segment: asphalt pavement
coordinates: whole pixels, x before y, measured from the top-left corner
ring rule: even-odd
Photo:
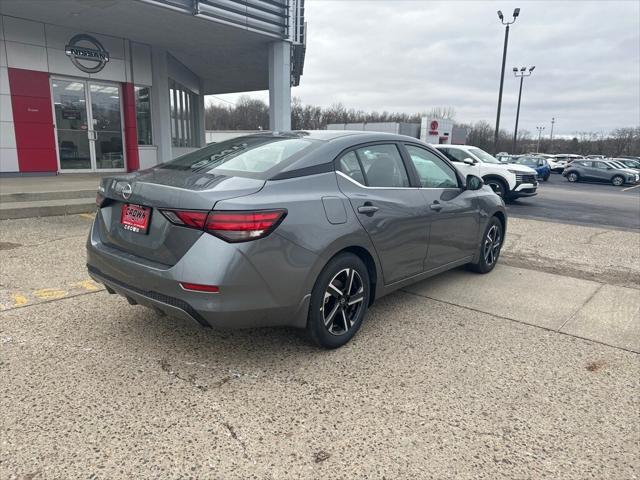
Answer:
[[[508,212],[510,216],[584,225],[613,227],[627,229],[640,230],[640,186],[631,189],[629,185],[622,187],[616,187],[610,184],[581,182],[577,183],[569,183],[561,174],[552,174],[548,181],[539,183],[538,193],[535,197],[522,198],[507,204]]]
[[[637,449],[640,439],[640,379],[637,274],[640,264],[633,245],[640,233],[514,219],[507,234],[504,258],[493,273],[483,276],[457,269],[386,297],[373,306],[359,334],[346,347],[333,351],[318,350],[292,329],[213,331],[165,317],[110,294],[86,277],[84,245],[91,215],[0,221],[0,479],[88,478],[92,479],[147,478],[418,478],[422,479],[637,478],[640,467]],[[558,236],[567,239],[564,249],[553,253],[568,255],[569,277],[550,250]],[[514,267],[508,263],[534,256],[544,260]],[[592,276],[602,265],[612,270],[598,283]],[[598,263],[588,262],[588,253],[598,256]],[[628,272],[620,256],[633,265]]]

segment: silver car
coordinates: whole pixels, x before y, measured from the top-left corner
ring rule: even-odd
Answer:
[[[634,185],[640,181],[640,177],[637,171],[625,167],[625,165],[611,161],[582,159],[573,161],[570,165],[565,168],[561,175],[566,177],[568,181],[572,183],[585,180],[588,181],[603,181],[612,183],[615,186],[621,186],[625,184],[630,184]]]
[[[210,145],[149,170],[102,179],[97,198],[98,210],[87,244],[87,265],[91,277],[105,285],[109,293],[123,294],[130,303],[148,306],[160,313],[193,320],[206,327],[292,326],[306,329],[310,338],[321,347],[334,348],[343,345],[356,333],[373,301],[404,286],[464,264],[483,274],[494,269],[504,240],[507,219],[503,201],[473,175],[463,178],[442,154],[414,138],[381,133],[325,131],[257,134]]]

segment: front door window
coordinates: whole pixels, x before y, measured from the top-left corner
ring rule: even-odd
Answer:
[[[60,79],[54,78],[52,82],[52,93],[54,104],[55,122],[61,171],[81,171],[124,170],[125,166],[122,129],[121,93],[119,85],[80,80]]]

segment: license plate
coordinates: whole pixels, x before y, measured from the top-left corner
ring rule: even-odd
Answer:
[[[148,229],[150,218],[151,208],[130,204],[125,204],[122,206],[121,217],[121,223],[124,229],[138,233],[146,233]]]

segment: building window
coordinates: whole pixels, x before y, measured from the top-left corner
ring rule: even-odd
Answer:
[[[198,147],[198,136],[196,132],[196,127],[197,123],[196,118],[196,95],[188,89],[177,82],[170,80],[169,85],[171,120],[172,144],[175,147]]]
[[[136,111],[137,129],[138,145],[152,145],[151,109],[150,102],[150,87],[135,86],[135,99]]]

